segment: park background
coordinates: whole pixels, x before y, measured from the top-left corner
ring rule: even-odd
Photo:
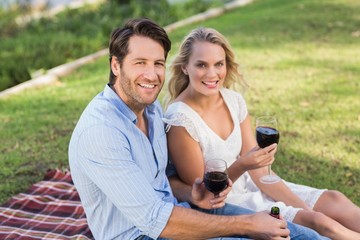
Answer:
[[[173,45],[168,60],[168,66],[177,51],[183,37],[192,29],[198,26],[213,27],[225,35],[233,46],[240,69],[249,87],[243,94],[247,102],[250,113],[253,117],[266,114],[275,114],[279,120],[280,142],[273,169],[287,180],[320,188],[336,189],[343,192],[360,206],[360,19],[360,2],[356,0],[255,0],[250,4],[225,13],[220,16],[175,29],[169,33]],[[41,180],[47,169],[68,169],[67,149],[72,131],[81,113],[89,101],[103,89],[108,80],[109,69],[107,55],[80,68],[51,85],[28,90],[0,99],[0,204],[12,196],[27,189],[34,183]],[[222,5],[223,1],[193,1],[179,7],[170,7],[163,1],[118,0],[76,9],[69,9],[53,17],[34,20],[18,29],[13,26],[3,28],[13,21],[1,17],[1,66],[10,65],[14,76],[25,68],[30,76],[19,78],[25,81],[37,70],[43,71],[106,47],[110,30],[122,24],[128,16],[146,16],[154,19],[164,26],[193,14]],[[159,100],[164,98],[167,89],[165,84]],[[27,65],[38,62],[45,65]],[[30,51],[39,47],[40,52]],[[0,83],[6,78],[1,74]],[[129,15],[124,14],[130,9]]]

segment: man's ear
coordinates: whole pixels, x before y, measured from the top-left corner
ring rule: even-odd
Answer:
[[[119,76],[120,74],[120,65],[116,57],[114,56],[112,56],[111,61],[111,69],[113,73],[115,76]]]

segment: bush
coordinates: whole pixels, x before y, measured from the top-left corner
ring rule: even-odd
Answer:
[[[0,73],[0,91],[30,79],[33,72],[40,69],[49,69],[100,50],[107,47],[109,35],[114,28],[122,24],[127,18],[144,17],[151,18],[163,26],[174,22],[178,20],[206,10],[211,7],[221,5],[221,0],[210,1],[206,0],[199,1],[195,0],[191,0],[184,3],[171,5],[167,0],[109,0],[100,5],[86,6],[80,9],[67,10],[59,14],[55,17],[30,21],[26,26],[18,26],[15,22],[15,18],[20,11],[25,12],[24,8],[6,12],[0,10],[0,34],[1,38],[0,45],[0,62],[4,63],[1,68]]]

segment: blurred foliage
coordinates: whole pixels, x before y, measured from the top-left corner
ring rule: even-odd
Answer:
[[[24,6],[11,8],[6,11],[0,8],[0,60],[1,64],[0,73],[0,91],[30,79],[32,74],[38,70],[46,70],[84,56],[95,52],[107,47],[108,42],[108,38],[112,30],[123,23],[126,19],[138,17],[147,17],[154,20],[163,26],[208,9],[215,6],[219,6],[224,3],[219,0],[207,1],[209,0],[191,0],[175,4],[169,4],[167,0],[108,0],[101,4],[95,5],[86,5],[82,8],[78,9],[68,9],[53,17],[42,18],[28,22],[27,24],[17,24],[19,18],[30,11]]]

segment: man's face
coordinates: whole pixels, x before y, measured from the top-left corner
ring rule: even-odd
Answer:
[[[117,93],[122,99],[132,110],[137,111],[144,109],[148,105],[154,102],[159,94],[164,83],[165,75],[165,55],[163,47],[157,42],[147,37],[134,36],[129,39],[129,52],[124,59],[121,67],[114,59],[118,67],[113,71],[116,76],[116,81],[114,86]]]

